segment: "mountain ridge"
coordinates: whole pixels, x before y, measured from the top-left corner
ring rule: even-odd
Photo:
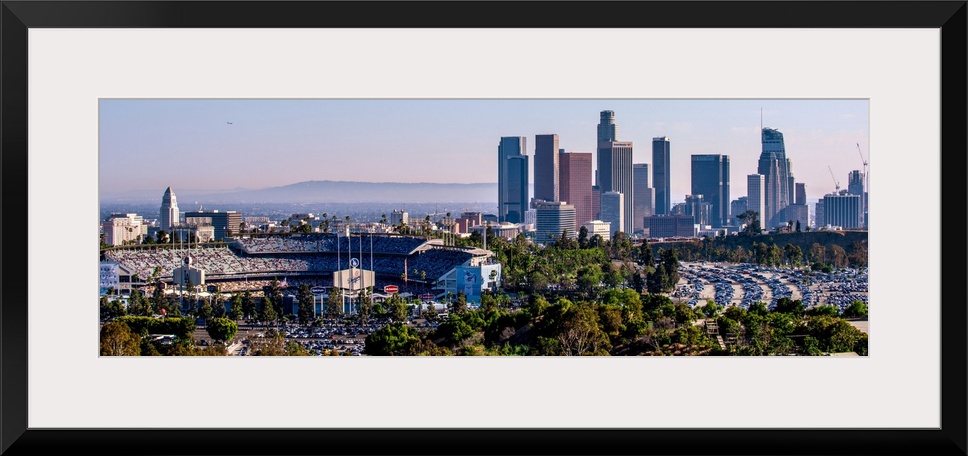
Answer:
[[[496,202],[497,183],[421,183],[311,180],[277,186],[253,189],[213,190],[188,190],[181,192],[176,188],[172,188],[180,202],[196,201],[209,203],[343,203],[384,202],[388,203],[479,202]],[[159,189],[154,196],[145,190],[128,192],[123,195],[106,196],[100,199],[105,202],[149,202],[157,199],[159,204],[165,189]]]

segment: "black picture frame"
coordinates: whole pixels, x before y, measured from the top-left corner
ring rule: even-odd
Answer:
[[[0,404],[0,453],[6,455],[39,454],[159,455],[164,454],[597,454],[858,454],[966,454],[966,314],[964,292],[966,245],[965,226],[966,116],[966,0],[954,1],[802,1],[558,2],[469,2],[149,1],[3,1],[0,13],[2,28],[2,62],[0,116],[2,132],[2,207],[9,223],[0,232],[3,277],[0,292]],[[27,427],[27,247],[24,231],[13,227],[27,211],[27,30],[36,27],[169,27],[250,28],[273,27],[602,27],[899,28],[937,28],[941,30],[942,150],[942,202],[942,223],[942,291],[941,427],[937,429],[521,429],[205,429],[36,429]],[[553,5],[555,15],[545,11]]]

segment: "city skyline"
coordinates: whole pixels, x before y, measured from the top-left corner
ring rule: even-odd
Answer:
[[[525,153],[532,158],[539,135],[558,135],[560,148],[568,152],[594,153],[593,174],[597,169],[597,128],[602,110],[614,111],[617,140],[643,144],[633,150],[633,162],[654,165],[650,145],[653,137],[668,136],[671,144],[671,201],[680,203],[691,190],[690,163],[691,155],[718,154],[730,156],[733,199],[746,194],[745,176],[755,172],[760,152],[760,114],[762,109],[763,126],[783,132],[789,159],[797,163],[796,182],[805,183],[808,200],[815,201],[835,189],[828,165],[843,184],[852,170],[863,170],[858,148],[868,162],[868,101],[860,100],[461,100],[102,100],[100,104],[100,195],[115,196],[127,192],[165,189],[210,191],[272,187],[310,180],[434,183],[497,183],[497,157],[492,153],[501,137],[518,136],[528,138]],[[132,172],[149,163],[151,172]],[[531,167],[529,184],[535,183]]]

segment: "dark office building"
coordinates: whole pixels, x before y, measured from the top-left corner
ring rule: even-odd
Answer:
[[[559,194],[559,142],[557,134],[546,134],[544,135],[536,135],[535,140],[534,169],[534,199],[551,202],[560,201]]]
[[[729,205],[730,201],[729,186],[729,157],[725,155],[703,154],[705,155],[692,155],[691,167],[691,191],[693,195],[702,195],[704,201],[711,204],[711,213],[709,224],[715,227],[729,226]]]
[[[529,164],[526,152],[526,137],[501,137],[498,150],[498,217],[500,222],[524,223],[524,212],[528,209],[529,199]]]
[[[655,190],[655,215],[669,215],[671,208],[671,186],[670,151],[670,142],[669,137],[654,137],[652,143],[653,186]]]

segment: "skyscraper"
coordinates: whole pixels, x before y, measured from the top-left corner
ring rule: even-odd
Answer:
[[[569,153],[560,153],[559,158],[560,173],[559,200],[566,202],[574,206],[576,211],[576,226],[580,226],[589,221],[593,220],[592,187],[591,183],[592,173],[592,153],[571,152]]]
[[[710,225],[714,225],[712,219],[713,208],[711,203],[705,200],[704,195],[697,194],[695,195],[686,195],[685,201],[682,205],[685,215],[692,215],[695,224],[701,227]]]
[[[839,226],[845,229],[854,229],[863,228],[861,220],[862,207],[861,206],[861,196],[851,194],[841,191],[841,194],[828,194],[824,196],[823,203],[823,212],[824,222],[826,225]]]
[[[654,190],[651,184],[651,172],[649,164],[633,164],[633,199],[635,204],[633,206],[633,231],[640,231],[645,230],[644,217],[654,214]]]
[[[527,209],[528,201],[528,157],[526,153],[526,137],[501,137],[498,149],[498,215],[500,222],[520,223],[524,221],[524,213]]]
[[[614,111],[608,110],[604,110],[600,112],[600,122],[597,128],[597,143],[599,143],[617,140],[617,127],[615,121],[615,115]]]
[[[805,183],[795,183],[795,192],[794,203],[800,205],[806,205],[807,203],[806,198]]]
[[[766,221],[764,220],[765,208],[765,176],[758,174],[752,174],[747,176],[747,187],[748,191],[747,200],[747,210],[755,211],[760,222],[760,226],[764,228]]]
[[[178,225],[179,221],[179,211],[175,194],[169,186],[164,193],[162,203],[160,209],[160,215],[159,219],[160,225],[160,229],[165,230],[169,230],[173,227]]]
[[[660,215],[669,215],[671,207],[671,193],[670,186],[671,180],[670,157],[670,141],[668,137],[654,137],[652,143],[652,155],[653,177],[655,192],[655,214]]]
[[[742,196],[731,202],[730,215],[730,221],[731,226],[739,226],[740,223],[737,217],[747,211],[748,207],[748,196]]]
[[[709,224],[715,227],[721,227],[729,224],[729,157],[725,155],[701,154],[703,155],[692,155],[691,166],[691,194],[696,195],[702,195],[704,201],[711,204],[711,214]]]
[[[539,202],[536,207],[536,219],[535,242],[545,244],[549,243],[552,238],[557,238],[561,236],[563,231],[566,231],[567,236],[573,239],[577,237],[577,232],[575,222],[575,209],[572,205],[562,202]]]
[[[772,217],[792,202],[791,172],[792,162],[786,158],[784,142],[782,133],[775,129],[763,128],[761,136],[762,151],[758,163],[757,173],[765,176],[765,186],[766,190],[764,204],[765,215],[760,219],[766,222],[771,222]],[[766,224],[762,226],[770,226]]]
[[[612,227],[613,232],[620,230],[630,235],[633,231],[632,224],[634,199],[633,194],[633,179],[632,164],[633,142],[608,141],[599,144],[599,185],[603,195],[607,192],[612,191],[621,192],[624,196],[623,210],[624,216],[624,222],[621,228]]]
[[[859,170],[852,170],[848,176],[848,194],[861,196],[861,221],[862,227],[866,225],[867,199],[864,186],[864,174]]]
[[[547,134],[543,135],[536,135],[535,139],[534,170],[534,198],[546,201],[560,201],[559,194],[559,142],[557,134]]]
[[[623,231],[622,227],[625,226],[624,201],[624,196],[621,192],[609,191],[601,194],[601,220],[610,223],[610,235],[613,236],[616,231]]]
[[[596,167],[593,181],[594,185],[599,186],[599,182],[601,169],[600,162],[600,145],[604,142],[617,141],[617,127],[615,123],[615,115],[614,111],[608,110],[600,111],[600,122],[597,127],[597,138],[596,143],[598,146],[596,160]]]

